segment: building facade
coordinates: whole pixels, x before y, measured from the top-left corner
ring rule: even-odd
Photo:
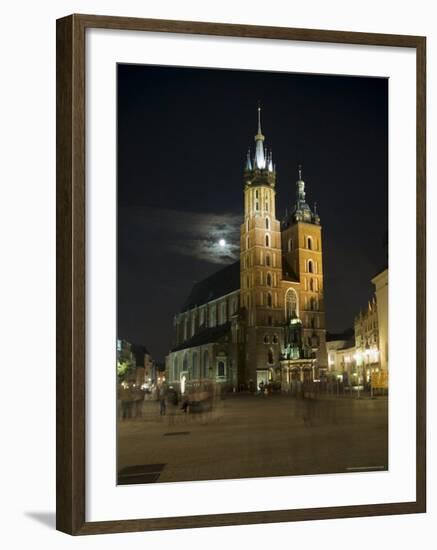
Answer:
[[[166,360],[166,371],[169,382],[184,392],[187,385],[196,385],[213,381],[229,387],[256,389],[262,384],[275,384],[287,390],[293,379],[310,380],[323,374],[327,368],[325,336],[322,235],[320,219],[315,208],[311,209],[306,201],[305,184],[300,166],[296,186],[296,196],[287,215],[280,222],[276,212],[276,172],[271,152],[265,146],[261,126],[261,111],[259,107],[254,156],[248,152],[243,178],[244,216],[240,231],[240,261],[228,266],[194,286],[186,302],[174,319],[174,345]]]

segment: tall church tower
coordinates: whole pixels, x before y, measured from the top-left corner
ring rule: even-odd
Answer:
[[[317,213],[316,204],[312,210],[306,201],[305,184],[302,177],[302,167],[299,165],[298,178],[296,185],[296,201],[282,225],[282,248],[284,252],[284,262],[287,269],[293,271],[300,284],[299,296],[300,312],[299,316],[302,324],[302,343],[307,348],[311,348],[317,357],[316,365],[319,372],[314,374],[319,375],[327,368],[325,312],[324,301],[322,239],[320,219]]]
[[[258,385],[261,381],[268,383],[274,368],[279,366],[280,354],[279,336],[281,331],[279,327],[284,317],[281,295],[282,260],[280,223],[276,218],[276,175],[271,152],[265,146],[265,139],[261,127],[261,108],[258,106],[258,130],[255,136],[255,152],[252,158],[249,149],[244,174],[244,222],[241,226],[240,267],[241,281],[240,304],[245,312],[246,324],[246,339],[245,378]]]

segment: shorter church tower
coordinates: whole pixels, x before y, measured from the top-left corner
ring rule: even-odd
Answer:
[[[306,201],[305,183],[302,177],[302,167],[299,166],[296,187],[296,200],[282,224],[282,245],[285,269],[293,273],[297,278],[300,284],[299,295],[299,317],[301,325],[301,332],[300,341],[304,350],[311,349],[316,358],[315,366],[317,370],[313,375],[318,376],[327,369],[325,312],[324,302],[322,236],[320,219],[315,204],[312,210]]]

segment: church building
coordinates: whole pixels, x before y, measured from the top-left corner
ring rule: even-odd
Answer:
[[[173,347],[166,359],[166,374],[169,384],[185,392],[187,387],[209,382],[221,383],[226,389],[256,389],[261,384],[273,384],[285,391],[289,390],[294,380],[309,381],[319,378],[327,369],[325,326],[321,222],[315,206],[311,209],[306,200],[305,183],[299,166],[296,194],[283,220],[276,219],[276,172],[271,152],[266,148],[261,126],[261,109],[258,107],[258,128],[256,136],[254,156],[248,153],[243,176],[244,206],[244,218],[240,231],[240,261],[226,267],[204,280],[194,285],[180,312],[175,315]]]

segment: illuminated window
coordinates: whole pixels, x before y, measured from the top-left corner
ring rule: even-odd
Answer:
[[[298,299],[296,291],[292,288],[287,290],[285,303],[286,311],[286,316],[287,320],[298,317]]]
[[[196,379],[199,377],[198,366],[198,356],[196,352],[194,352],[192,358],[192,370],[193,378]]]
[[[173,380],[178,380],[179,376],[178,367],[178,359],[177,355],[174,359],[173,368]]]
[[[207,350],[204,352],[203,359],[203,378],[208,378],[209,376],[209,354]]]
[[[219,361],[218,363],[217,370],[218,377],[224,377],[225,375],[225,364],[223,361]]]

